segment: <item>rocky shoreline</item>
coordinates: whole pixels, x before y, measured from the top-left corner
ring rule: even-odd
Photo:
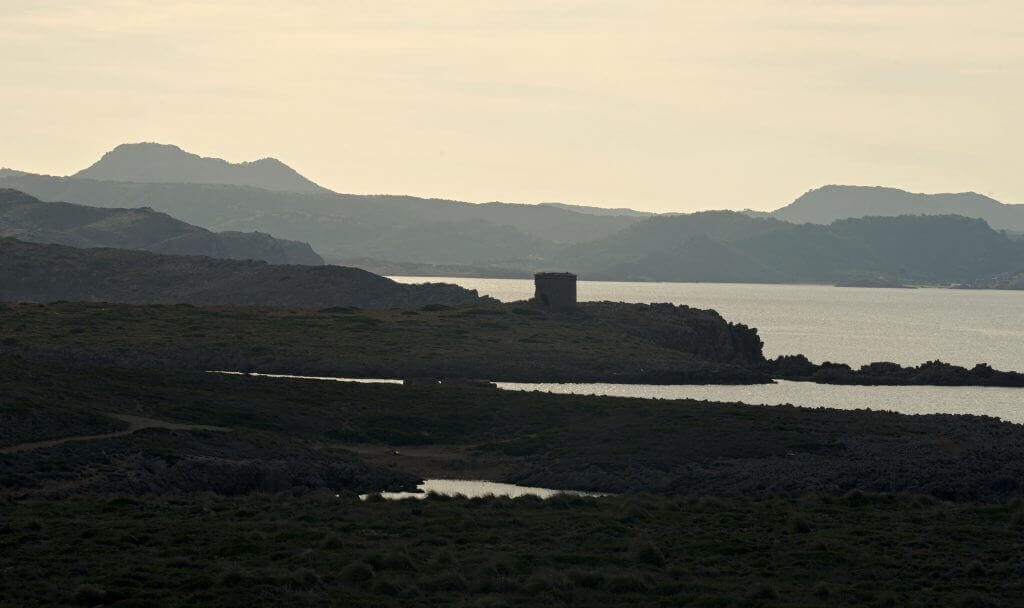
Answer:
[[[1024,387],[1024,373],[996,370],[983,362],[970,369],[938,361],[930,361],[914,367],[888,362],[874,362],[855,369],[846,364],[827,362],[818,365],[811,362],[803,355],[791,355],[779,357],[766,363],[763,369],[777,379],[814,382],[821,384],[880,386],[974,386],[1005,387]]]

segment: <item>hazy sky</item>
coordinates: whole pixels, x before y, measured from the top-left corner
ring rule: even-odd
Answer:
[[[1010,202],[1024,202],[1021,144],[1024,126],[1024,1],[946,0],[673,0],[603,0],[259,1],[0,0],[0,166],[64,175],[85,167],[119,142],[171,142],[195,153],[238,161],[274,155],[324,186],[343,192],[416,194],[476,201],[556,201],[657,210],[716,208],[774,208],[811,188],[828,183],[891,185],[924,192],[976,190]]]

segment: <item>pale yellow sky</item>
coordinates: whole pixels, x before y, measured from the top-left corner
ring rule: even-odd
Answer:
[[[341,192],[414,194],[474,201],[563,202],[667,211],[713,208],[775,208],[813,187],[829,183],[889,185],[925,192],[976,190],[1009,202],[1024,202],[1024,173],[1019,155],[1024,128],[1024,6],[1022,0],[675,0],[518,0],[514,2],[361,0],[271,1],[0,0],[0,166],[64,175],[85,167],[119,142],[171,142],[195,153],[238,161],[273,155],[321,184]]]

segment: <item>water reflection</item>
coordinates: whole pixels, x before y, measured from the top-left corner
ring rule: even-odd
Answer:
[[[515,498],[526,496],[535,496],[545,500],[557,495],[592,497],[608,496],[607,494],[523,486],[479,480],[428,479],[417,486],[418,492],[383,492],[379,494],[384,498],[390,500],[398,500],[411,498],[420,499],[427,497],[431,493],[448,496],[462,495],[468,498],[473,498],[493,496]],[[369,494],[360,495],[360,500],[366,500]]]
[[[290,379],[313,380],[333,381],[342,382],[369,383],[402,384],[403,380],[397,379],[365,378],[332,377],[310,376],[283,374],[274,374],[250,372],[228,371],[213,370],[210,373],[259,377]]]
[[[882,386],[830,385],[779,380],[772,384],[740,385],[663,385],[596,383],[523,383],[497,382],[498,388],[505,390],[547,392],[565,394],[609,396],[648,399],[689,399],[753,405],[790,405],[812,408],[823,407],[848,410],[865,409],[891,411],[910,415],[939,413],[992,416],[1013,423],[1024,424],[1024,388],[1000,387]],[[401,384],[402,380],[386,379],[361,379],[338,377],[318,377],[276,374],[247,374],[254,376],[291,379],[348,382]],[[234,375],[248,375],[242,372],[213,372]]]
[[[910,415],[939,413],[985,415],[1024,425],[1024,388],[984,387],[886,386],[831,385],[779,380],[772,384],[744,385],[660,385],[593,383],[497,383],[498,387],[505,390],[538,391],[565,394],[610,396],[650,399],[689,399],[757,405],[792,405],[811,408],[822,407],[851,410],[861,409],[886,410]]]

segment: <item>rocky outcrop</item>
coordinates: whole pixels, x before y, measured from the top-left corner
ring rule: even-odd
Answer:
[[[763,368],[766,372],[780,379],[807,381],[824,384],[865,385],[908,385],[1024,387],[1024,374],[1013,371],[999,371],[984,363],[980,363],[969,369],[939,361],[930,361],[915,367],[906,367],[890,362],[876,362],[865,365],[856,370],[843,363],[825,362],[819,365],[812,363],[804,355],[788,355],[766,362]]]
[[[705,360],[743,365],[759,364],[764,361],[762,349],[763,343],[755,329],[742,324],[728,322],[716,311],[668,303],[646,304],[615,304],[601,303],[585,305],[584,309],[591,312],[607,323],[622,323],[629,333],[660,346],[696,355]]]

